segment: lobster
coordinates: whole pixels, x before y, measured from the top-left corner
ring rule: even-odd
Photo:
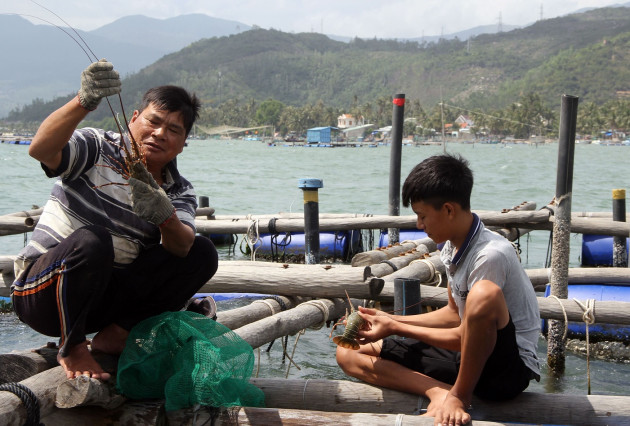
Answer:
[[[346,290],[346,294],[351,310],[349,316],[346,309],[346,321],[344,334],[333,337],[333,342],[339,346],[347,349],[358,350],[360,346],[356,339],[357,334],[359,330],[363,325],[365,321],[354,308]],[[342,324],[342,322],[334,324],[331,331],[331,336],[337,325]]]

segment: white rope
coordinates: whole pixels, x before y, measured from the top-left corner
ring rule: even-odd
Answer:
[[[564,318],[564,327],[563,342],[567,340],[566,339],[568,331],[568,319],[566,311],[561,301],[558,297],[554,295],[550,295],[549,298],[553,298],[557,300],[562,310]]]
[[[309,381],[311,379],[307,379],[304,385],[303,391],[302,404],[302,409],[306,409],[305,400],[306,389]]]
[[[252,220],[247,230],[245,237],[248,246],[250,250],[251,258],[252,261],[255,261],[255,259],[257,248],[254,248],[256,244],[260,241],[259,225],[259,221],[258,219]],[[248,215],[248,218],[252,216]]]
[[[442,276],[439,272],[434,264],[430,260],[426,259],[417,259],[410,262],[410,265],[416,263],[425,263],[429,267],[430,271],[430,278],[423,284],[430,285],[435,284],[436,288],[440,286],[442,282]]]
[[[587,299],[586,306],[578,300],[574,298],[573,300],[582,308],[583,312],[582,319],[585,323],[586,338],[587,368],[587,377],[588,395],[592,394],[591,393],[591,387],[590,364],[590,348],[589,329],[589,325],[595,323],[594,306],[595,308],[595,299]]]
[[[316,299],[314,300],[310,300],[302,303],[299,305],[311,305],[319,309],[323,316],[323,320],[319,323],[313,326],[308,327],[313,330],[318,330],[322,328],[326,323],[329,319],[330,312],[327,305],[321,300]]]
[[[288,378],[289,372],[291,365],[291,364],[295,365],[298,370],[302,369],[293,361],[293,357],[299,340],[300,336],[305,333],[304,329],[297,333],[296,339],[294,345],[291,356],[290,357],[287,353],[286,356],[290,361],[289,365],[288,365],[285,378]]]
[[[274,307],[269,301],[263,299],[259,299],[252,302],[252,304],[257,303],[262,303],[268,306],[271,312],[271,314],[272,316],[276,314]]]
[[[404,414],[397,414],[396,418],[395,423],[396,426],[402,426],[403,424],[403,422]]]

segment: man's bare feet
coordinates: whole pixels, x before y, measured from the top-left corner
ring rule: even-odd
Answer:
[[[68,379],[72,379],[83,375],[94,378],[103,380],[107,380],[111,377],[110,373],[105,372],[92,356],[87,346],[87,341],[73,347],[69,350],[69,354],[65,357],[57,356],[58,363],[64,368]]]
[[[91,342],[91,348],[93,351],[97,351],[108,354],[115,355],[121,354],[125,346],[127,337],[130,332],[115,324],[110,324],[97,333],[93,338]]]

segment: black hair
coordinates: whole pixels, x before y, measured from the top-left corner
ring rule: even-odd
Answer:
[[[473,174],[468,161],[459,155],[445,154],[430,157],[416,165],[405,180],[402,191],[402,200],[403,206],[407,207],[413,202],[422,201],[430,204],[438,210],[445,202],[457,202],[465,210],[470,210],[470,200],[473,184]]]
[[[181,87],[172,85],[156,86],[148,90],[143,97],[141,107],[139,111],[141,112],[151,104],[154,104],[158,110],[165,110],[171,112],[181,112],[187,137],[190,132],[195,121],[199,116],[200,102],[196,95],[190,93]]]

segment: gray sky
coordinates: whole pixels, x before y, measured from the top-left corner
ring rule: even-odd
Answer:
[[[60,16],[76,29],[92,30],[127,15],[142,15],[162,19],[190,13],[202,13],[213,17],[233,20],[267,29],[272,28],[287,32],[319,32],[344,36],[368,38],[409,38],[453,33],[482,25],[527,25],[539,20],[542,12],[543,19],[558,17],[584,8],[603,7],[626,2],[622,0],[547,0],[532,1],[514,0],[302,0],[69,0],[36,0]],[[55,16],[28,0],[0,0],[0,13],[16,13],[33,15],[55,23],[59,22]]]

